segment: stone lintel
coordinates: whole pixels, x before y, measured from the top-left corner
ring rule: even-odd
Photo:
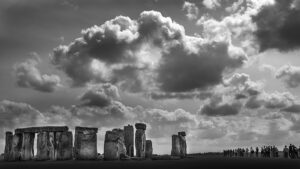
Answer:
[[[98,132],[98,128],[88,127],[84,127],[76,126],[75,128],[75,132],[83,132],[87,130],[87,131],[91,131],[97,133]]]
[[[41,127],[33,127],[23,128],[19,128],[15,129],[15,133],[32,133],[47,132],[61,132],[68,131],[68,127],[66,126],[45,126]]]
[[[186,132],[182,131],[177,133],[179,134],[177,135],[182,136],[186,136]]]
[[[146,124],[142,123],[136,123],[135,126],[136,129],[139,129],[146,130]]]

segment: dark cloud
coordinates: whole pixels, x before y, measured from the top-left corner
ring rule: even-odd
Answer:
[[[118,88],[117,87],[107,83],[106,84],[102,84],[95,86],[92,87],[85,92],[80,98],[80,100],[84,102],[82,105],[87,106],[92,106],[105,107],[110,105],[112,101],[117,99],[120,97],[118,92]]]
[[[291,88],[295,88],[299,86],[300,84],[300,67],[297,67],[289,65],[284,65],[286,66],[282,66],[276,73],[276,77],[277,79],[281,79],[285,84],[287,87]]]
[[[236,94],[235,97],[235,99],[239,100],[240,99],[246,99],[248,97],[246,95],[242,94]]]
[[[245,105],[246,108],[251,109],[255,109],[259,108],[263,105],[263,101],[259,99],[255,96],[250,97],[246,102]]]
[[[300,19],[296,19],[300,17],[300,12],[298,3],[298,0],[276,0],[275,4],[263,6],[261,10],[259,11],[257,15],[253,16],[253,22],[255,22],[257,26],[257,30],[255,32],[256,37],[260,46],[260,50],[263,51],[273,48],[285,51],[300,48],[300,35],[299,31],[300,27]]]
[[[37,66],[40,61],[39,57],[36,53],[32,53],[31,56],[32,58],[28,59],[24,62],[14,65],[14,72],[17,79],[17,84],[19,87],[30,88],[43,92],[53,92],[60,84],[60,80],[59,76],[52,74],[41,74]]]
[[[292,105],[282,109],[282,111],[294,113],[299,113],[300,111],[300,104],[294,104]]]
[[[232,103],[221,103],[218,101],[213,100],[208,104],[204,105],[200,110],[200,113],[204,115],[211,116],[226,116],[237,115],[240,111],[242,107],[242,104],[238,102]]]
[[[152,99],[156,100],[167,99],[197,99],[204,100],[211,97],[212,95],[212,93],[210,92],[200,92],[197,91],[193,92],[151,92],[146,95]]]
[[[219,84],[223,79],[223,75],[222,77],[224,71],[240,67],[243,63],[245,59],[241,54],[235,58],[230,56],[228,44],[224,43],[218,43],[214,42],[199,46],[198,52],[193,52],[185,48],[185,46],[179,45],[175,46],[168,51],[164,56],[158,69],[158,82],[162,90],[170,92],[180,92],[189,91],[195,89],[204,89],[214,85]]]

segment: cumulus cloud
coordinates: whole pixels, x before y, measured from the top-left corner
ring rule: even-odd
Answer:
[[[60,46],[54,49],[52,63],[65,72],[73,81],[73,85],[84,85],[88,83],[99,82],[108,82],[119,86],[128,91],[137,92],[144,90],[170,92],[179,92],[190,91],[196,89],[203,89],[221,82],[224,73],[242,66],[247,57],[243,50],[226,41],[220,41],[216,42],[195,36],[186,36],[184,27],[175,22],[171,18],[162,16],[161,12],[151,11],[143,11],[137,20],[133,20],[128,17],[123,16],[119,16],[114,19],[110,20],[99,26],[94,26],[82,31],[82,37],[78,38],[67,46]],[[211,72],[209,77],[206,72]]]
[[[189,2],[185,1],[182,8],[186,13],[186,17],[190,20],[194,20],[197,19],[199,12],[199,10],[197,6],[196,5],[196,4]]]
[[[279,79],[280,79],[284,82],[287,87],[291,88],[295,88],[299,86],[300,84],[300,67],[293,66],[289,65],[285,65],[280,68],[279,69],[276,73],[276,78]]]
[[[10,131],[14,129],[16,127],[23,127],[35,125],[39,122],[42,122],[39,120],[43,117],[41,113],[30,105],[25,103],[20,103],[7,100],[4,100],[0,102],[0,138],[3,138],[5,134],[5,131]]]
[[[229,7],[227,7],[224,9],[228,12],[233,13],[237,11],[241,6],[244,2],[244,0],[239,0],[235,2]]]
[[[221,6],[220,0],[203,0],[202,3],[206,8],[211,9],[216,9],[216,8]]]
[[[56,75],[52,74],[41,74],[37,66],[40,61],[39,57],[36,53],[32,53],[31,56],[32,58],[27,59],[26,61],[21,63],[17,64],[14,65],[14,73],[17,79],[17,82],[16,82],[19,87],[30,88],[31,88],[38,91],[45,92],[53,92],[59,85],[60,87],[60,77]]]
[[[276,0],[274,4],[267,5],[263,6],[257,15],[253,16],[253,22],[255,22],[257,26],[257,30],[255,32],[256,38],[260,46],[260,50],[263,51],[273,48],[285,51],[291,50],[299,48],[300,42],[299,37],[300,21],[294,19],[300,17],[300,11],[298,7],[298,0],[289,0],[285,1],[281,0]]]
[[[118,92],[118,88],[115,86],[108,83],[104,84],[100,84],[95,86],[93,86],[84,93],[80,98],[80,100],[84,102],[83,105],[86,106],[92,106],[105,107],[111,104],[112,101],[117,99],[120,97]]]

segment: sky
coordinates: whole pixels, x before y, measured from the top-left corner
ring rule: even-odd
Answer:
[[[124,125],[142,122],[147,124],[146,137],[152,140],[154,153],[168,155],[171,151],[171,135],[181,131],[186,131],[187,147],[188,153],[219,151],[230,148],[270,145],[276,145],[281,148],[290,143],[299,145],[300,135],[300,32],[300,0],[294,0],[128,0],[1,0],[0,6],[0,153],[4,150],[5,131],[12,131],[16,128],[23,127],[53,125],[67,125],[73,132],[75,126],[98,127],[98,152],[103,154],[104,138],[105,132],[114,128],[123,128]]]

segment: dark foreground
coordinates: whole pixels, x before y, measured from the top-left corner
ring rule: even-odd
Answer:
[[[95,169],[93,168],[102,169],[154,169],[186,169],[190,168],[209,169],[247,169],[245,168],[258,169],[280,168],[285,169],[300,169],[300,159],[295,160],[279,158],[275,159],[255,158],[232,158],[208,156],[202,157],[191,158],[178,160],[158,160],[152,161],[148,160],[142,161],[113,161],[115,162],[107,161],[51,161],[39,162],[35,161],[27,162],[0,162],[0,169],[39,169],[37,168],[46,169],[83,169]]]

